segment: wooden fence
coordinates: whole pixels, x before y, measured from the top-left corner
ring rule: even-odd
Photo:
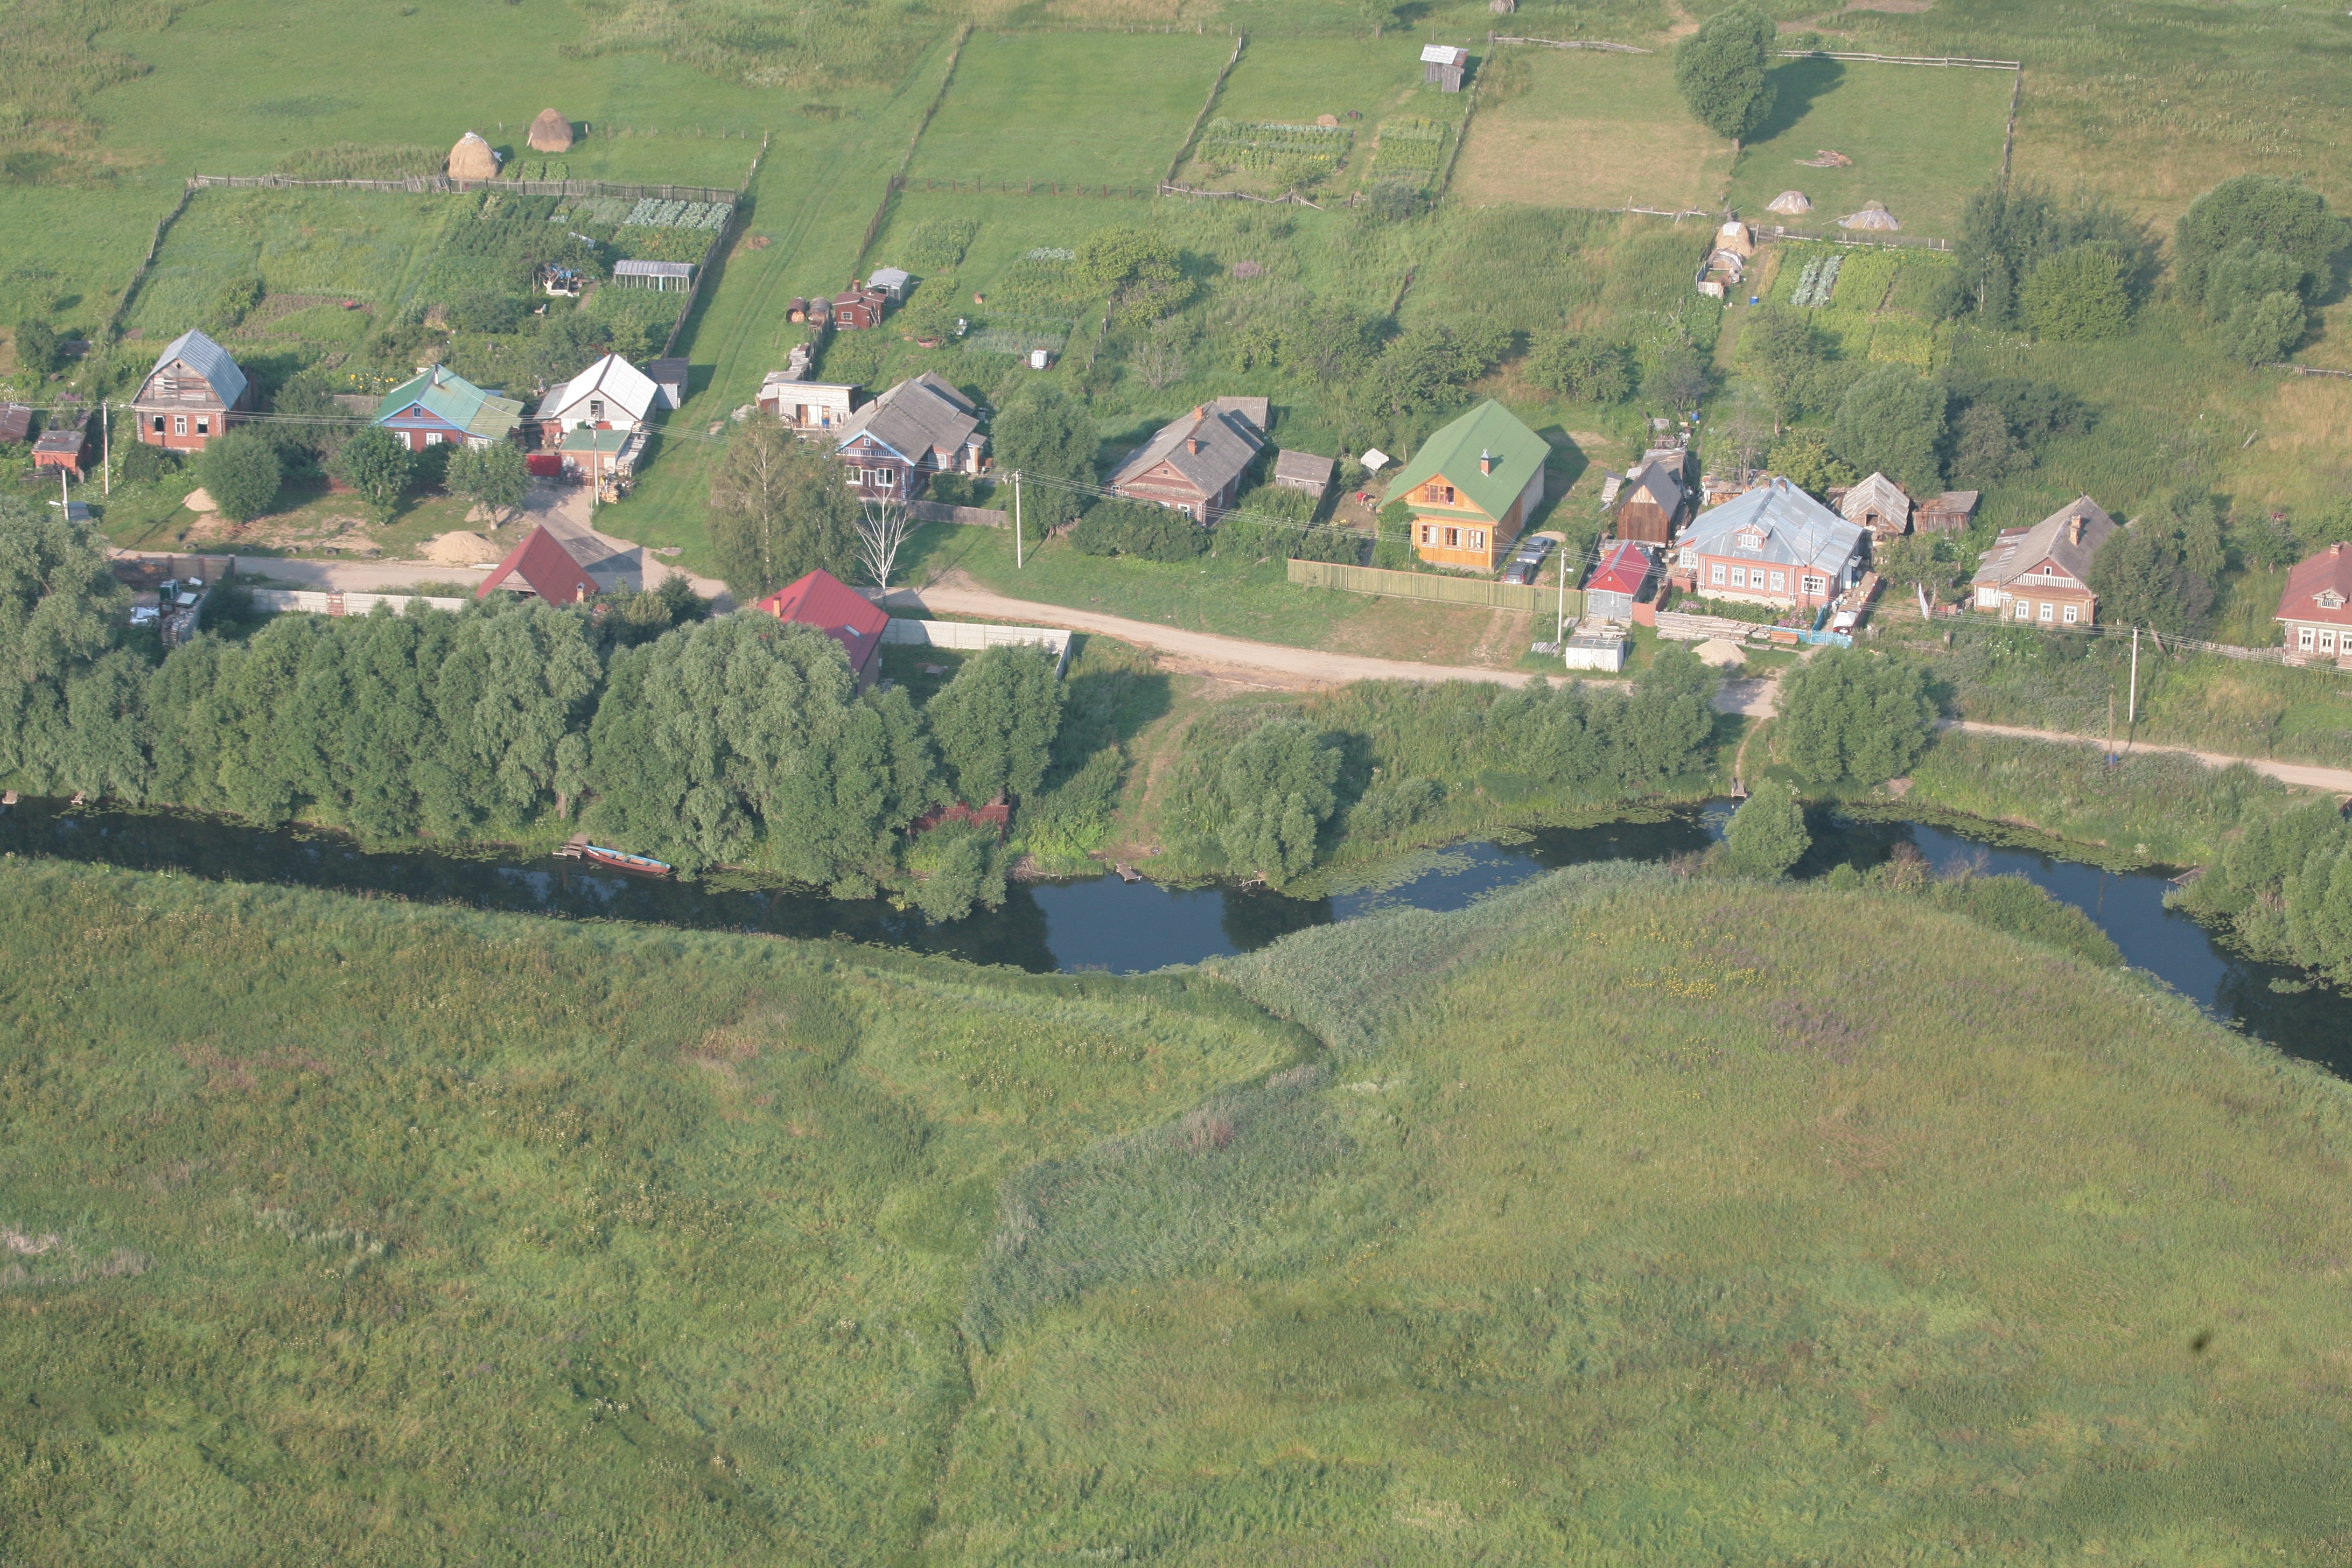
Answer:
[[[184,188],[177,204],[155,226],[149,249],[129,281],[117,305],[100,333],[101,342],[110,343],[118,332],[160,250],[168,231],[188,205],[195,187],[193,183]]]
[[[532,195],[646,199],[719,205],[737,203],[742,190],[704,186],[623,183],[584,180],[541,181],[513,179],[457,179],[441,174],[385,180],[355,179],[306,180],[274,174],[235,176],[194,174],[188,181],[189,188],[285,189],[341,189],[401,194],[462,194],[494,191]]]
[[[918,500],[908,503],[908,512],[917,520],[961,525],[1003,528],[1008,526],[1008,513],[1003,510],[961,506],[931,501]]]
[[[1293,559],[1287,563],[1288,582],[1296,585],[1465,605],[1527,611],[1555,611],[1561,604],[1560,591],[1555,586],[1508,584],[1480,578],[1379,569]],[[1565,613],[1571,618],[1581,617],[1583,594],[1570,589],[1565,595]]]
[[[936,192],[1102,198],[1148,198],[1155,194],[1154,186],[1131,184],[1085,184],[1051,180],[1041,182],[1026,176],[1022,181],[943,178],[929,176],[900,178],[898,189]]]
[[[1824,58],[1842,61],[2001,70],[2021,70],[2021,61],[1951,57],[1892,57],[1868,53],[1818,50],[1776,50],[1778,58]]]
[[[850,268],[851,277],[862,276],[863,263],[887,221],[898,193],[906,186],[908,171],[922,138],[948,94],[960,62],[961,51],[974,30],[969,22],[962,26],[955,38],[940,86],[925,110],[896,169],[886,182],[885,188],[866,229]]]
[[[1562,41],[1540,38],[1501,36],[1490,31],[1487,37],[1488,45],[1525,45],[1568,50],[1590,50],[1640,55],[1647,55],[1655,52],[1647,48],[1598,40]]]
[[[1202,107],[1162,178],[1161,184],[1173,182],[1184,160],[1192,152],[1233,68],[1239,61],[1245,41],[1246,35],[1237,31],[1233,51],[1214,79]]]

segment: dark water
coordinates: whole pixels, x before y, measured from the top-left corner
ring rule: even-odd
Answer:
[[[880,900],[842,901],[796,890],[713,890],[694,883],[642,880],[551,858],[509,862],[414,850],[365,853],[338,836],[299,829],[268,829],[187,813],[105,811],[34,800],[0,814],[0,851],[174,871],[225,880],[294,884],[518,912],[875,942],[1032,970],[1141,972],[1258,948],[1290,931],[1403,906],[1444,911],[1558,867],[1610,859],[1657,860],[1705,847],[1722,832],[1727,804],[1651,822],[1534,831],[1507,843],[1463,844],[1432,856],[1419,874],[1390,889],[1309,900],[1231,886],[1188,890],[1104,878],[1014,887],[1003,908],[941,928]],[[2163,907],[2168,882],[2158,872],[2114,873],[2028,850],[1995,847],[1921,824],[1815,818],[1815,847],[1797,873],[1815,876],[1848,861],[1866,870],[1908,843],[1938,872],[1966,864],[1994,874],[2020,874],[2092,916],[2134,966],[2154,973],[2224,1022],[2352,1077],[2352,998],[2330,990],[2273,991],[2271,982],[2299,983],[2295,973],[2228,954],[2198,922]]]

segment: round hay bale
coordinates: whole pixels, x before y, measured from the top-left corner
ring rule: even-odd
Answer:
[[[528,145],[534,151],[550,153],[566,153],[572,148],[573,142],[572,124],[567,118],[551,107],[541,110],[531,124],[527,137]]]
[[[1323,128],[1338,128],[1339,121],[1336,114],[1325,113],[1318,116],[1317,121],[1318,126]]]
[[[1782,193],[1769,203],[1767,211],[1786,216],[1796,216],[1810,212],[1813,208],[1811,200],[1801,191],[1790,190]]]
[[[498,155],[479,134],[469,130],[456,143],[447,160],[446,172],[451,178],[476,180],[494,179],[498,177],[499,164]]]
[[[1863,209],[1839,220],[1840,226],[1856,230],[1885,231],[1897,231],[1901,226],[1895,217],[1882,204],[1874,201],[1865,205]]]
[[[190,492],[184,502],[189,510],[200,513],[213,513],[219,510],[217,504],[205,489],[198,488]]]
[[[1731,668],[1745,665],[1745,653],[1738,644],[1723,638],[1709,638],[1696,645],[1693,650],[1696,658],[1703,663],[1717,668]]]

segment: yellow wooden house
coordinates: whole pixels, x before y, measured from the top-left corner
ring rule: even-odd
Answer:
[[[1390,484],[1389,500],[1404,501],[1412,508],[1412,539],[1418,556],[1431,563],[1488,572],[1495,570],[1543,499],[1548,442],[1491,398],[1432,435]]]

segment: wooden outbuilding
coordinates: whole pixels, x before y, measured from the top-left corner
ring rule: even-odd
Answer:
[[[1444,92],[1457,92],[1461,89],[1469,56],[1467,49],[1459,47],[1433,44],[1423,47],[1420,58],[1424,66],[1424,82],[1437,84]]]
[[[83,465],[89,447],[89,416],[76,416],[68,411],[53,416],[50,424],[34,445],[33,457],[36,468],[65,470],[76,479],[84,478]]]
[[[1302,451],[1286,449],[1279,452],[1273,471],[1273,483],[1276,487],[1298,491],[1320,499],[1328,487],[1336,468],[1336,459]]]
[[[499,161],[497,153],[478,133],[469,130],[454,145],[446,162],[446,172],[451,178],[467,180],[494,180],[499,176]]]
[[[527,137],[527,143],[534,151],[548,153],[568,153],[573,143],[572,128],[569,119],[551,107],[542,110],[532,122]]]
[[[9,401],[0,403],[0,445],[14,445],[25,443],[29,437],[34,413],[32,406]]]
[[[250,406],[252,391],[249,380],[225,349],[202,331],[190,330],[165,346],[131,402],[140,441],[175,451],[198,451],[225,431],[236,414]]]
[[[1671,542],[1687,500],[1682,474],[1683,453],[1676,450],[1665,455],[1652,455],[1629,476],[1620,496],[1613,531],[1619,540],[1661,545]]]
[[[1874,539],[1902,535],[1910,530],[1912,504],[1906,491],[1882,473],[1874,472],[1845,491],[1839,502],[1840,512],[1850,521],[1870,532]]]
[[[1913,527],[1919,532],[1945,532],[1964,531],[1970,526],[1980,498],[1980,492],[1972,490],[1946,491],[1919,505],[1913,514]]]

